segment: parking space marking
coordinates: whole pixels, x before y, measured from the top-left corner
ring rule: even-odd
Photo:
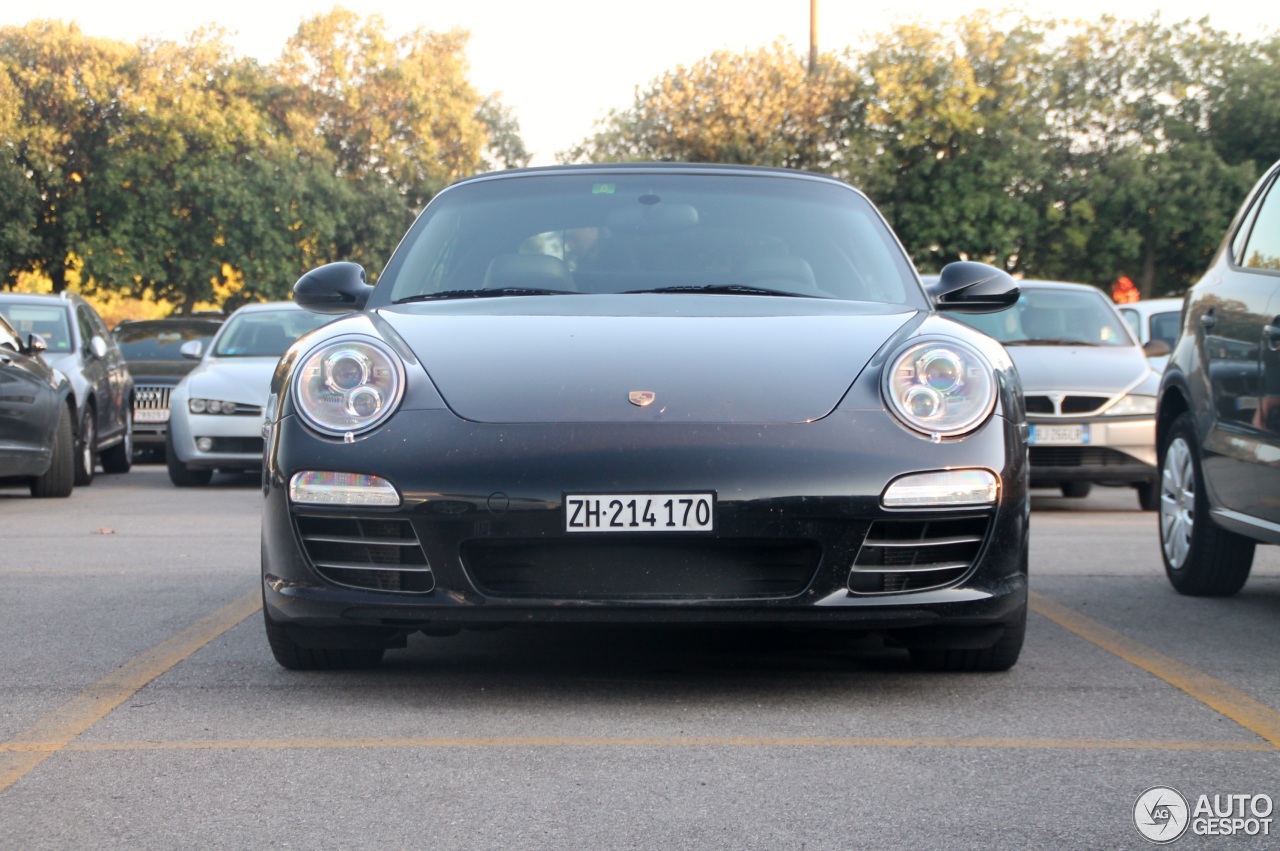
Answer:
[[[1161,653],[1127,636],[1036,592],[1030,592],[1031,610],[1080,637],[1169,683],[1223,715],[1261,737],[1274,746],[1280,747],[1280,712],[1237,689],[1188,665]]]
[[[66,703],[46,715],[0,746],[0,794],[6,790],[51,755],[60,751],[148,683],[260,610],[261,592],[255,589],[201,619],[180,633],[131,659],[119,668],[91,685]]]
[[[1258,741],[1219,740],[1215,741],[1037,738],[943,737],[660,736],[601,737],[595,736],[477,736],[469,737],[379,737],[218,740],[141,741],[97,741],[75,742],[61,749],[65,752],[181,751],[214,750],[279,750],[499,748],[624,747],[675,748],[711,747],[716,748],[933,748],[1178,751],[1278,753],[1280,748]],[[7,749],[36,748],[38,743],[0,746],[0,755]]]

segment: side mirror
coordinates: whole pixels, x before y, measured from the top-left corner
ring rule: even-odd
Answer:
[[[105,357],[108,351],[105,340],[100,336],[95,335],[91,338],[89,347],[94,356],[100,359]]]
[[[24,354],[31,356],[37,356],[47,351],[48,347],[47,343],[41,336],[34,334],[29,334],[26,342]]]
[[[926,287],[927,291],[937,310],[976,314],[998,312],[1016,304],[1020,296],[1020,290],[1016,281],[1005,272],[990,265],[969,261],[950,263],[943,268],[937,282]]]
[[[366,283],[364,268],[358,264],[344,261],[327,264],[307,272],[294,284],[293,293],[295,303],[312,312],[323,314],[344,314],[363,310],[374,287]]]
[[[1148,358],[1170,355],[1172,351],[1171,346],[1164,340],[1152,338],[1143,347],[1143,351]]]
[[[203,343],[199,340],[189,340],[182,345],[179,350],[180,354],[185,358],[195,360],[200,360],[203,354]]]

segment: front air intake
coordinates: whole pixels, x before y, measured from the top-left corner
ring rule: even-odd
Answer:
[[[856,594],[887,594],[920,591],[949,585],[959,580],[970,571],[983,545],[990,523],[990,515],[984,514],[957,518],[884,520],[873,522],[854,561],[848,580],[849,591]]]
[[[426,593],[434,588],[434,576],[410,521],[400,518],[350,517],[298,514],[295,519],[303,548],[316,571],[326,579],[336,584],[372,590],[407,593]]]

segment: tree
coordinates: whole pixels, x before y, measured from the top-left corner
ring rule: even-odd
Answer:
[[[611,112],[591,138],[558,156],[565,161],[662,160],[753,164],[827,171],[842,157],[843,124],[857,116],[851,104],[859,86],[839,57],[825,53],[814,76],[807,75],[807,58],[779,41],[770,47],[746,53],[717,52],[687,68],[681,66],[652,82],[646,91],[638,93],[631,109]]]

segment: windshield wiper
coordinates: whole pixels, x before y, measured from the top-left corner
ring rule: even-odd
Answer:
[[[673,286],[627,291],[622,294],[679,293],[737,294],[798,297],[814,297],[804,294],[795,292],[743,285],[689,285]]]
[[[483,289],[462,289],[420,294],[396,300],[393,304],[398,304],[434,300],[444,300],[464,298],[484,298],[510,296],[541,295],[575,295],[580,294],[572,291],[538,288],[510,287]]]
[[[1050,339],[1031,339],[1011,341],[1003,343],[1006,347],[1011,346],[1041,345],[1044,346],[1075,346],[1098,347],[1102,344],[1076,339],[1052,338]]]

